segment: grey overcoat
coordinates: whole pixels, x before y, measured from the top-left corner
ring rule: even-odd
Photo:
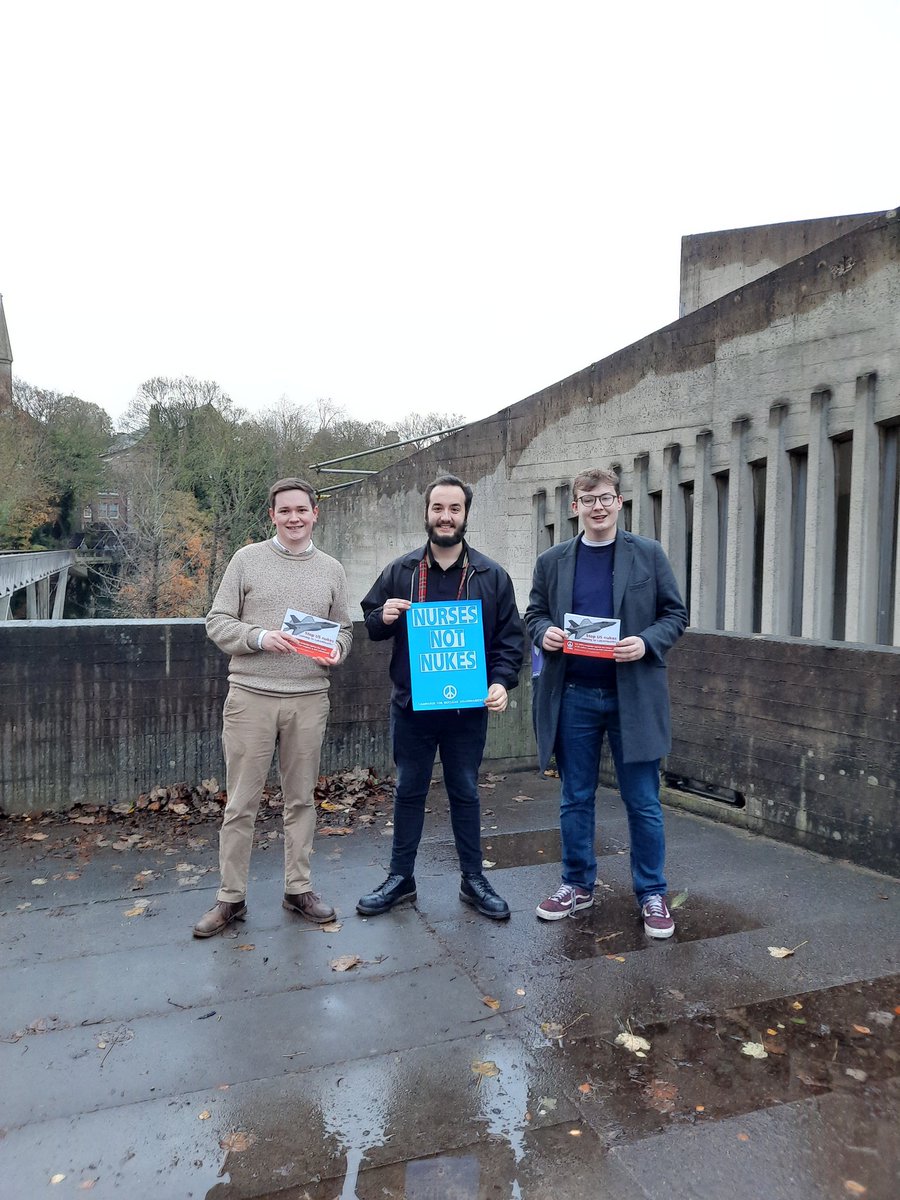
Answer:
[[[647,646],[645,656],[636,662],[616,666],[623,754],[625,762],[641,762],[662,758],[671,750],[671,728],[665,656],[687,626],[687,614],[670,564],[659,542],[624,531],[618,530],[614,549],[613,614],[591,613],[586,615],[615,617],[621,620],[621,638],[639,635]],[[545,550],[536,562],[525,620],[532,642],[540,648],[544,634],[551,625],[563,628],[564,614],[571,612],[576,558],[579,536]],[[563,652],[543,652],[543,667],[534,687],[535,725],[541,769],[546,769],[554,752],[566,665]]]

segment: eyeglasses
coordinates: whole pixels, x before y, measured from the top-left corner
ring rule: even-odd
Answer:
[[[617,498],[616,494],[606,493],[601,495],[585,494],[580,495],[578,499],[582,506],[588,509],[593,508],[598,501],[607,510],[613,505]]]

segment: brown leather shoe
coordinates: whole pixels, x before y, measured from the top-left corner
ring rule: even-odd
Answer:
[[[245,920],[247,911],[246,902],[242,901],[234,903],[219,901],[197,922],[193,929],[193,936],[200,938],[211,937],[221,932],[232,922],[236,920]]]
[[[323,901],[317,894],[311,891],[298,894],[284,894],[283,907],[299,915],[309,921],[320,924],[329,922],[335,918],[335,912],[332,906]]]

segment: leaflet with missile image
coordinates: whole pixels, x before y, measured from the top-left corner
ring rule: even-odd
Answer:
[[[563,647],[564,653],[595,657],[612,658],[615,645],[620,639],[620,621],[616,619],[566,613],[564,617],[564,627],[565,639]]]
[[[296,652],[317,659],[325,659],[329,658],[335,646],[340,629],[339,623],[313,616],[298,610],[288,609],[282,625],[281,632],[288,635]]]

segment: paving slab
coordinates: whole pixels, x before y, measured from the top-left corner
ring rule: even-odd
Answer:
[[[557,923],[538,922],[533,907],[559,883],[558,781],[531,773],[483,776],[483,844],[491,878],[513,909],[510,922],[489,922],[459,902],[457,868],[442,790],[434,788],[417,869],[418,903],[375,919],[356,915],[355,900],[383,880],[390,856],[390,805],[373,805],[371,826],[315,841],[314,884],[337,908],[340,929],[321,931],[281,909],[282,851],[277,816],[260,819],[252,865],[248,920],[215,939],[193,940],[190,927],[215,898],[217,825],[112,820],[101,830],[53,820],[0,829],[0,1196],[91,1194],[142,1199],[421,1200],[589,1200],[843,1196],[854,1180],[870,1199],[896,1195],[897,1078],[900,1073],[900,945],[887,932],[897,927],[899,882],[683,812],[667,813],[670,879],[685,896],[671,943],[645,938],[631,897],[625,816],[617,796],[604,791],[599,806],[600,879],[593,908]],[[643,1060],[615,1041],[628,1030],[652,1044]],[[744,1041],[768,1046],[763,1061],[743,1055]],[[342,954],[362,960],[345,973],[331,968]],[[796,947],[794,955],[775,960],[768,946]]]

